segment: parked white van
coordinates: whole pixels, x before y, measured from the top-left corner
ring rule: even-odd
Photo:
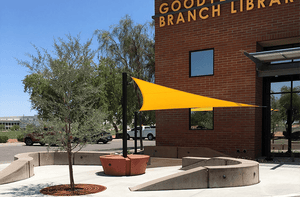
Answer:
[[[144,138],[148,138],[148,140],[153,140],[156,136],[156,130],[155,126],[142,126],[142,137]],[[132,129],[127,131],[127,139],[129,140],[130,138],[134,138],[134,134],[135,130],[133,127]],[[137,127],[137,136],[139,139],[140,135],[140,127]]]

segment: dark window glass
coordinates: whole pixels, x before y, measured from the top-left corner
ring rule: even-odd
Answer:
[[[213,75],[214,65],[213,57],[214,59],[214,53],[213,49],[208,50],[196,51],[190,52],[190,75],[191,77],[198,76]]]
[[[213,111],[194,111],[190,110],[190,129],[193,130],[213,130],[214,122]]]

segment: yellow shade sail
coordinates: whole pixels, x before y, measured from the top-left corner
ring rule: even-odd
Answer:
[[[271,107],[271,111],[279,112],[278,111],[280,110],[278,109],[272,109]]]
[[[210,107],[206,108],[194,108],[190,110],[192,111],[213,111],[213,107]]]
[[[148,82],[132,77],[139,87],[142,93],[143,97],[143,105],[140,111],[160,110],[169,109],[177,109],[192,108],[196,111],[210,111],[214,107],[257,107],[259,106],[239,103],[212,98],[198,95],[166,87]],[[196,109],[199,108],[207,108],[206,110],[202,109]]]

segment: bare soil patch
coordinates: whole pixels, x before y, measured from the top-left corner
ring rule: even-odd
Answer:
[[[7,143],[17,143],[19,141],[16,139],[8,139]]]

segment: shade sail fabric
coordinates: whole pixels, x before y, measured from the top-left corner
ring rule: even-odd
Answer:
[[[143,105],[140,111],[160,110],[171,109],[197,108],[208,108],[210,109],[214,107],[257,107],[259,106],[239,103],[212,98],[198,95],[166,87],[148,82],[132,77],[139,87],[142,93],[143,97]]]
[[[195,112],[196,111],[213,111],[213,107],[209,107],[207,108],[194,108],[190,110],[193,111]]]

